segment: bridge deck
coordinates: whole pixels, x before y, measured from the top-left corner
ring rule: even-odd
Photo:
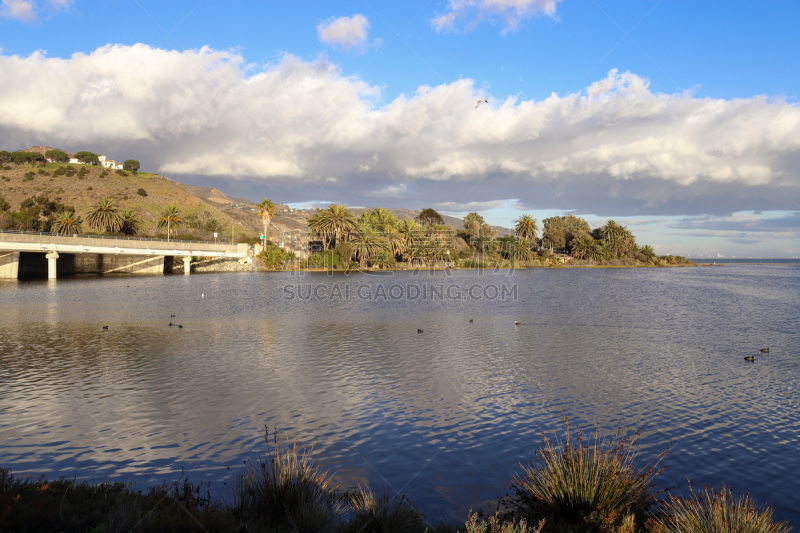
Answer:
[[[67,236],[48,233],[30,232],[16,232],[0,230],[0,251],[25,252],[48,252],[52,251],[79,254],[83,253],[102,254],[128,254],[170,256],[193,256],[241,258],[246,256],[248,245],[236,245],[181,241],[152,240],[148,239],[81,235],[71,235]]]

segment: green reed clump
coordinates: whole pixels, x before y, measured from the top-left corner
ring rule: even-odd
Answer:
[[[349,494],[346,499],[347,506],[351,516],[344,529],[349,532],[372,533],[400,533],[424,531],[422,515],[405,496],[397,495],[392,495],[385,489],[376,494],[368,487],[363,487],[359,485],[356,490]]]
[[[759,511],[748,495],[734,497],[730,490],[724,486],[718,491],[707,487],[699,494],[690,488],[690,495],[686,497],[670,495],[663,505],[663,513],[652,527],[653,531],[659,533],[682,533],[686,532],[709,533],[724,532],[747,533],[787,533],[793,530],[785,523],[774,523],[771,506]]]
[[[242,520],[251,521],[268,526],[288,526],[297,531],[310,531],[331,530],[339,515],[339,506],[331,476],[312,460],[310,450],[301,449],[296,439],[292,445],[281,449],[276,432],[271,446],[268,428],[265,435],[267,456],[255,461],[246,461],[244,470],[237,476],[234,488],[235,509]]]
[[[547,517],[548,529],[574,526],[602,531],[630,531],[643,526],[656,504],[653,480],[664,469],[657,467],[667,452],[662,452],[652,463],[639,470],[635,468],[633,447],[639,435],[639,430],[631,436],[622,436],[619,429],[616,436],[606,440],[600,438],[596,428],[590,440],[585,441],[580,430],[573,439],[568,422],[565,418],[566,438],[564,443],[551,443],[542,432],[544,447],[536,452],[535,459],[512,477],[512,494],[502,501],[512,516],[536,520]]]
[[[528,526],[525,518],[518,519],[517,521],[505,519],[498,512],[485,519],[481,513],[471,511],[468,519],[465,525],[465,533],[540,533],[543,528],[545,523],[545,519],[540,520],[536,527],[532,527]]]

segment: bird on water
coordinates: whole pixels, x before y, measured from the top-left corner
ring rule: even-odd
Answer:
[[[770,348],[763,348],[759,350],[763,353],[768,353],[770,352]]]
[[[521,322],[515,321],[514,324],[516,326],[518,326],[522,324]]]
[[[423,330],[421,329],[417,329],[417,333],[419,334],[423,333]]]
[[[107,325],[105,325],[103,326],[102,327],[103,330],[108,330],[109,328],[109,326]]]
[[[746,361],[754,362],[755,361],[755,357],[753,356],[745,356],[744,359]]]

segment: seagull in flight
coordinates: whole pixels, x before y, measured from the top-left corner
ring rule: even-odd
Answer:
[[[476,103],[475,108],[478,108],[481,103],[487,103],[488,105],[488,100],[486,99],[479,99]]]

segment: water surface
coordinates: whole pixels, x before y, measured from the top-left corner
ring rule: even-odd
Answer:
[[[177,478],[182,469],[192,480],[212,480],[219,491],[243,460],[264,452],[264,426],[315,447],[315,456],[345,487],[366,481],[404,493],[426,510],[431,519],[463,519],[470,508],[484,507],[506,492],[511,474],[541,443],[540,432],[563,434],[563,418],[568,415],[571,425],[610,434],[619,427],[645,428],[637,448],[642,465],[669,446],[661,486],[724,484],[776,508],[776,515],[800,527],[798,486],[800,435],[800,264],[654,269],[537,269],[512,272],[474,271],[376,274],[258,273],[67,279],[0,282],[0,464],[21,475],[70,476],[93,481],[124,480],[146,485]]]

